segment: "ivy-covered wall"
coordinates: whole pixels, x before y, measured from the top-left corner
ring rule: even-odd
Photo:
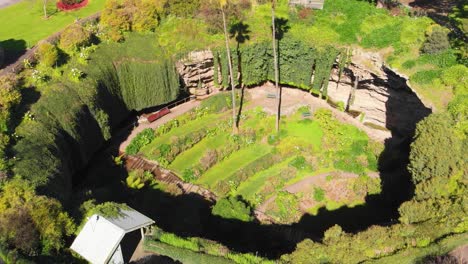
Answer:
[[[279,63],[280,83],[297,87],[319,93],[322,89],[322,94],[326,97],[328,82],[332,67],[338,56],[344,52],[333,47],[328,47],[320,50],[307,45],[300,41],[289,38],[286,38],[279,41],[278,49]],[[242,84],[249,86],[258,84],[267,80],[273,81],[274,77],[273,56],[271,42],[262,42],[240,48],[240,50],[231,49],[236,86],[241,80]],[[215,77],[220,71],[221,75],[221,87],[228,87],[229,82],[228,73],[228,63],[225,49],[219,49],[214,51],[215,63]],[[240,80],[236,77],[241,76]]]

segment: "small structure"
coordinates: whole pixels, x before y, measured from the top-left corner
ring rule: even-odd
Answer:
[[[71,249],[93,264],[105,264],[109,263],[118,264],[124,264],[131,256],[124,256],[121,242],[125,235],[140,228],[142,239],[144,239],[144,228],[154,224],[154,221],[135,210],[128,207],[120,211],[120,216],[114,217],[104,217],[96,214],[90,217],[83,228],[78,235],[71,246]]]
[[[316,9],[323,9],[324,3],[325,0],[289,0],[289,5],[292,6],[302,6],[307,8]]]

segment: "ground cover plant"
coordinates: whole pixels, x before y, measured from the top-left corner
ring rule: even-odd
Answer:
[[[315,210],[326,205],[328,209],[336,209],[343,205],[356,204],[357,200],[364,202],[366,193],[379,193],[379,182],[374,190],[366,189],[367,184],[375,180],[363,176],[377,170],[376,163],[379,150],[370,143],[366,134],[351,126],[342,124],[333,118],[330,112],[325,110],[315,111],[313,119],[303,119],[302,114],[303,109],[284,120],[284,129],[277,140],[270,140],[273,133],[272,116],[268,116],[260,109],[253,109],[242,114],[241,123],[242,129],[238,135],[231,136],[227,133],[230,121],[228,108],[217,106],[216,102],[223,102],[229,98],[229,94],[219,94],[213,100],[212,110],[219,113],[215,115],[208,113],[201,115],[157,137],[141,149],[140,154],[157,161],[178,173],[182,179],[206,187],[221,197],[233,195],[246,195],[241,198],[256,206],[261,206],[268,198],[273,197],[284,208],[296,208],[300,217],[299,203],[284,205],[279,195],[284,188],[301,180],[328,171],[349,172],[356,176],[344,182],[343,188],[360,194],[358,198],[351,198],[334,201],[333,195],[327,196],[327,202],[314,204]],[[223,129],[210,133],[204,132],[200,134],[200,128],[205,131],[215,123],[226,124]],[[287,209],[279,219],[291,221]],[[361,179],[363,188],[358,188],[354,183]],[[206,108],[203,104],[197,113]],[[277,209],[266,207],[273,212]],[[301,196],[300,192],[291,196]],[[220,114],[218,109],[225,109]],[[142,135],[150,132],[145,130]],[[336,180],[332,179],[330,185]],[[356,177],[363,174],[362,178]]]

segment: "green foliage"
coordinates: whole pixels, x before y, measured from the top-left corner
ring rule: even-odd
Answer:
[[[292,38],[284,38],[278,43],[282,53],[279,58],[280,78],[280,83],[296,86],[308,90],[312,88],[318,91],[323,88],[323,95],[327,94],[328,81],[333,63],[338,55],[338,50],[332,47],[327,47],[322,50],[318,50],[309,46],[303,42]],[[251,45],[242,47],[240,53],[242,59],[240,67],[238,67],[238,58],[234,55],[233,62],[234,69],[240,69],[242,73],[242,80],[245,85],[253,85],[261,83],[266,80],[274,80],[273,63],[273,56],[270,42],[262,42]],[[222,84],[223,87],[228,87],[227,57],[224,51],[220,50],[215,52],[219,57],[219,65],[214,66],[221,68]],[[313,68],[315,68],[314,77],[314,84],[310,82]],[[238,72],[233,74],[237,76]]]
[[[56,253],[64,247],[64,238],[71,235],[75,228],[73,221],[63,209],[61,205],[57,200],[36,194],[32,186],[26,181],[14,179],[6,183],[2,188],[2,192],[0,192],[0,241],[6,241],[9,245],[19,249],[25,254],[30,255],[42,254],[47,255]]]
[[[158,1],[131,0],[127,1],[111,0],[107,0],[103,11],[102,11],[100,23],[106,31],[107,37],[116,42],[120,41],[124,39],[123,33],[126,31],[146,32],[150,31],[154,31],[158,23],[165,1],[156,0]]]
[[[182,238],[175,235],[175,234],[163,232],[158,238],[161,242],[180,248],[188,249],[194,251],[198,251],[200,250],[200,246],[197,238]]]
[[[252,215],[252,209],[248,203],[240,196],[228,196],[217,201],[215,205],[212,209],[212,214],[220,216],[224,218],[231,219],[237,219],[242,221],[249,222],[255,218]]]
[[[430,54],[434,54],[442,52],[450,48],[450,45],[448,37],[448,32],[443,28],[439,26],[436,26],[432,28],[432,32],[428,33],[426,41],[424,44],[422,48],[422,52]]]
[[[292,219],[293,221],[298,220],[299,215],[296,208],[298,208],[298,198],[293,194],[286,191],[280,191],[277,196],[275,200],[275,204],[277,208],[276,212],[271,213],[276,216],[280,222],[290,221]]]
[[[153,174],[149,171],[137,170],[133,170],[135,171],[131,171],[126,179],[126,183],[129,188],[136,189],[142,189],[145,185],[149,183],[150,184],[153,182],[154,178]]]
[[[187,182],[192,182],[196,180],[197,178],[196,173],[195,175],[194,169],[190,168],[186,168],[183,172],[182,175],[182,179]]]
[[[317,187],[313,189],[315,190],[314,191],[313,196],[315,201],[318,202],[322,202],[325,198],[325,192],[322,188],[318,187]]]
[[[425,70],[417,72],[411,76],[411,80],[419,84],[431,84],[433,81],[441,76],[441,70]]]
[[[192,251],[188,249],[181,248],[163,243],[156,241],[145,241],[145,249],[148,251],[154,252],[160,255],[167,256],[174,260],[179,261],[182,263],[193,264],[203,263],[224,264],[231,264],[232,262],[225,258]]]
[[[415,136],[415,141],[411,144],[410,163],[408,168],[412,175],[414,183],[416,183],[436,177],[446,177],[451,175],[461,168],[462,156],[462,142],[458,136],[454,133],[453,122],[450,116],[446,114],[433,114],[418,123]]]
[[[289,164],[289,165],[299,170],[302,170],[308,168],[308,163],[307,165],[305,157],[301,156],[296,156]]]
[[[154,131],[150,128],[146,128],[135,137],[134,137],[130,143],[126,148],[126,153],[130,155],[134,155],[138,153],[143,146],[147,145],[152,142],[152,141],[155,137]]]
[[[59,57],[58,56],[58,51],[56,47],[54,45],[47,42],[41,42],[38,46],[36,53],[36,55],[40,64],[46,67],[50,67],[54,66],[57,62]]]
[[[60,37],[59,47],[65,51],[69,53],[74,53],[78,51],[82,47],[89,45],[91,40],[91,35],[84,27],[77,23],[74,23],[67,27],[62,33]]]
[[[195,16],[199,9],[201,2],[201,0],[167,0],[166,3],[165,7],[166,13],[180,17],[191,17]]]
[[[208,111],[213,113],[217,113],[228,110],[232,107],[232,98],[230,94],[226,93],[219,93],[206,99],[201,102],[200,108],[204,108],[209,110]]]
[[[151,251],[161,255],[167,256],[183,263],[191,263],[195,264],[202,263],[228,263],[251,264],[261,263],[268,264],[273,264],[273,262],[251,254],[244,254],[232,252],[227,248],[222,245],[212,241],[196,237],[182,238],[170,233],[163,232],[162,230],[157,229],[154,233],[152,239],[147,239],[144,244],[145,250]]]

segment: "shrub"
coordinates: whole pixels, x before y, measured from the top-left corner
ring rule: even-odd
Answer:
[[[461,139],[456,135],[451,117],[447,114],[432,114],[417,124],[414,140],[411,146],[409,170],[412,174],[413,182],[417,183],[431,178],[440,177],[446,177],[451,175],[458,170],[463,159],[462,154],[463,144]]]
[[[421,84],[428,84],[432,83],[432,81],[441,76],[442,71],[440,70],[424,70],[422,71],[416,72],[416,73],[412,75],[410,79],[416,83]]]
[[[182,179],[186,182],[191,182],[196,180],[197,178],[195,174],[195,172],[193,168],[185,168],[182,174]]]
[[[296,156],[289,164],[289,165],[299,170],[302,170],[307,168],[308,166],[307,162],[306,164],[306,159],[302,156]]]
[[[248,203],[240,196],[229,196],[218,200],[212,210],[213,215],[217,215],[229,219],[236,219],[247,222],[253,220],[252,209]]]
[[[47,42],[41,42],[38,46],[36,53],[36,56],[40,64],[43,65],[47,67],[51,67],[55,65],[58,60],[58,52],[57,48],[53,45]]]
[[[134,189],[139,189],[143,188],[146,184],[151,183],[153,180],[153,174],[149,171],[145,171],[140,169],[136,169],[138,170],[131,171],[126,179],[126,182],[128,187]]]
[[[138,153],[142,147],[147,145],[152,142],[152,141],[155,137],[154,132],[151,128],[146,128],[135,137],[130,143],[127,147],[126,150],[127,154],[132,155],[134,155]]]
[[[314,190],[313,196],[315,201],[318,202],[322,202],[325,198],[325,192],[322,188],[318,187],[315,187]]]
[[[78,51],[82,47],[89,45],[91,40],[91,34],[83,28],[80,24],[74,23],[66,28],[61,34],[59,46],[64,50],[69,53],[73,53]]]
[[[446,50],[450,47],[449,39],[448,38],[448,34],[446,30],[439,26],[435,26],[437,27],[434,27],[431,33],[427,34],[427,38],[425,43],[423,44],[422,51],[424,53],[433,54],[440,53]]]

